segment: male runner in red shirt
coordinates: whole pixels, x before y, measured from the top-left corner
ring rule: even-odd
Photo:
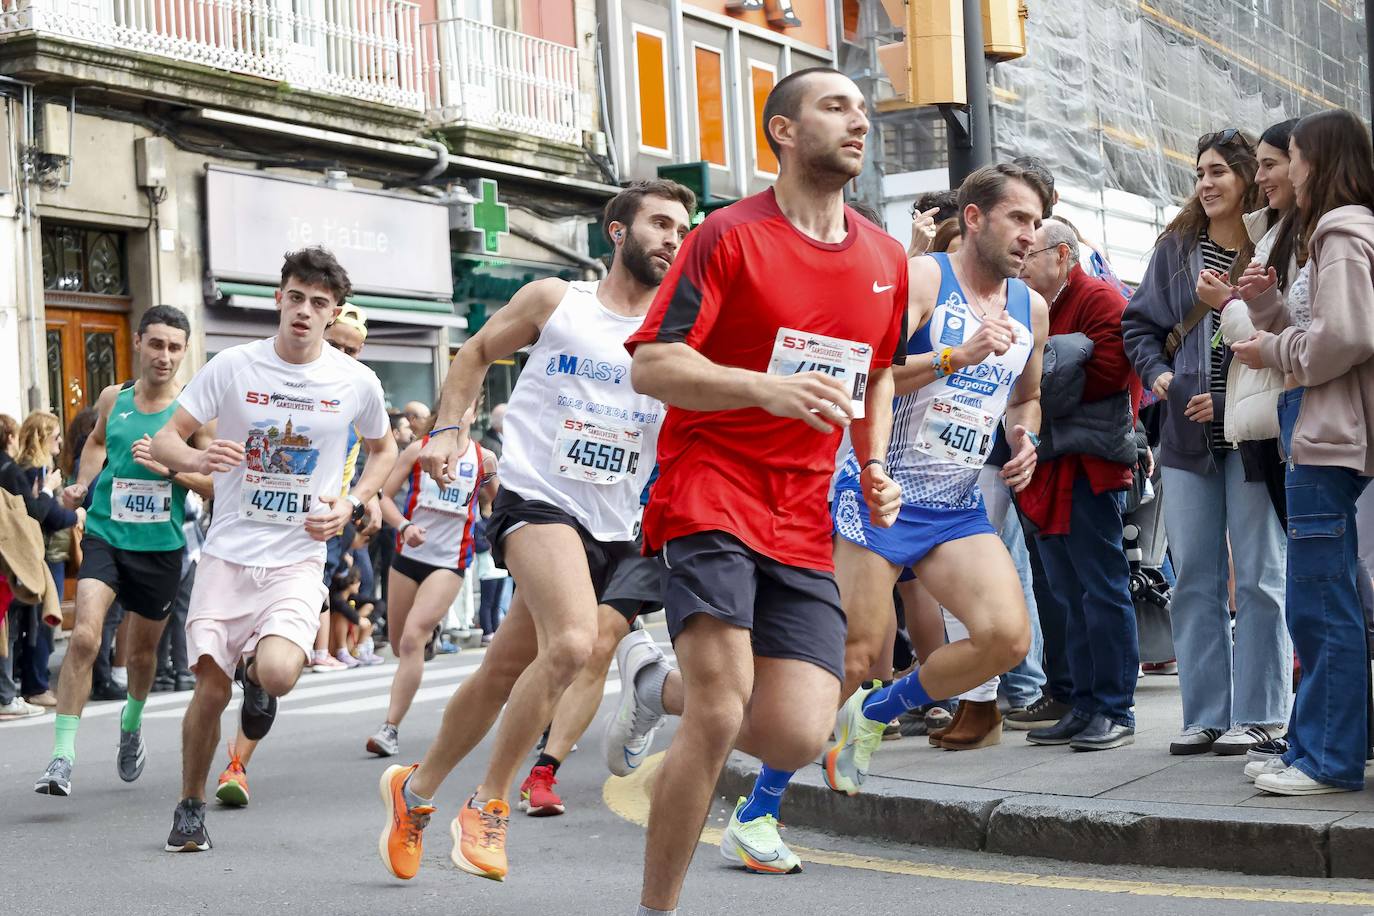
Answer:
[[[833,69],[799,70],[775,85],[763,110],[768,139],[781,169],[775,187],[714,214],[689,236],[641,329],[628,339],[635,388],[670,405],[659,442],[660,476],[644,516],[645,547],[661,551],[671,572],[664,600],[686,694],[684,716],[658,776],[649,823],[641,914],[672,913],[724,760],[737,741],[776,769],[792,771],[816,759],[833,725],[844,668],[845,621],[834,576],[826,494],[842,427],[848,425],[861,463],[863,494],[876,524],[890,524],[900,505],[900,490],[884,471],[894,399],[890,365],[904,351],[907,302],[906,257],[901,245],[843,204],[843,189],[861,170],[868,123],[863,96],[852,81]]]

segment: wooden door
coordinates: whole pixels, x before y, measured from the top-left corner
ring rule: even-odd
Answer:
[[[131,349],[128,317],[122,313],[50,307],[46,309],[48,381],[53,410],[62,421],[64,430],[83,408],[94,405],[104,387],[121,382],[131,377]]]

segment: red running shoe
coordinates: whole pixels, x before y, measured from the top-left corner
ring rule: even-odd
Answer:
[[[562,815],[565,811],[565,807],[561,799],[554,790],[557,781],[552,766],[535,766],[520,788],[520,800],[517,806],[529,815],[537,817]]]

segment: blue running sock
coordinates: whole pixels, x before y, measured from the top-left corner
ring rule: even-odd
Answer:
[[[795,771],[782,771],[773,769],[764,764],[761,768],[753,789],[738,814],[739,821],[748,822],[765,815],[778,816],[782,797]]]
[[[867,719],[886,723],[903,713],[935,702],[922,685],[919,678],[920,669],[917,668],[890,685],[876,689],[863,701],[862,712]]]

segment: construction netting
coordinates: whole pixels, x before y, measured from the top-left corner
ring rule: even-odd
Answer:
[[[1339,0],[1028,0],[1027,57],[993,67],[994,140],[999,158],[1030,154],[1042,157],[1063,180],[1076,186],[1117,188],[1163,204],[1174,203],[1192,191],[1198,137],[1208,132],[1235,126],[1255,135],[1273,123],[1333,106],[1368,114],[1368,88],[1363,3]]]

